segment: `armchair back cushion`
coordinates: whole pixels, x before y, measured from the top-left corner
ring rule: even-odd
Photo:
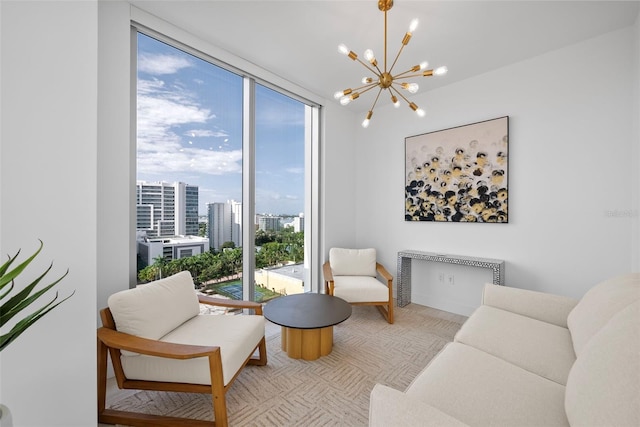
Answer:
[[[640,299],[640,288],[637,284],[640,280],[640,273],[633,273],[608,279],[591,288],[569,314],[567,322],[571,335],[575,352],[577,357],[590,339],[616,314],[620,312],[623,308]]]
[[[375,248],[359,249],[331,248],[329,254],[329,261],[333,275],[340,276],[367,276],[376,277],[377,273],[376,268],[376,252]]]
[[[108,304],[115,322],[117,331],[145,338],[158,340],[188,320],[199,314],[200,308],[197,296],[195,292],[192,277],[189,271],[183,271],[172,276],[145,284],[133,289],[121,291],[110,296],[108,300]]]

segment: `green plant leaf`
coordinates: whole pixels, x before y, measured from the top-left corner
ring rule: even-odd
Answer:
[[[51,269],[52,265],[50,265],[46,271],[29,285],[2,305],[2,310],[0,314],[0,327],[1,327],[22,310],[27,307],[51,288],[61,281],[69,273],[68,269],[65,274],[55,281],[29,297],[31,292],[41,280]]]
[[[22,272],[33,260],[39,254],[43,247],[43,243],[40,239],[40,246],[36,252],[30,257],[22,263],[12,270],[10,270],[7,274],[6,271],[9,266],[17,257],[20,251],[12,258],[11,258],[1,267],[0,282],[0,289],[4,288],[5,285],[10,282]]]
[[[75,294],[74,290],[70,295],[57,303],[53,304],[57,300],[58,296],[57,292],[52,300],[44,306],[15,324],[13,328],[6,334],[0,336],[0,352],[38,320],[52,310]]]
[[[6,296],[10,294],[14,287],[13,282],[12,283],[8,290],[1,295],[0,296],[0,300],[4,299]]]
[[[52,269],[53,263],[39,276],[23,289],[16,294],[10,297],[10,294],[15,286],[14,280],[19,276],[40,252],[43,247],[43,243],[40,239],[40,246],[36,252],[16,267],[10,270],[10,267],[20,253],[20,249],[13,258],[10,255],[8,260],[0,266],[0,290],[9,284],[9,288],[0,295],[0,299],[10,298],[0,306],[0,328],[20,312],[28,307],[68,275],[69,271],[68,269],[61,277],[39,290],[34,292],[35,288],[50,271]],[[36,311],[20,320],[14,325],[9,332],[0,336],[0,352],[5,348],[39,319],[75,294],[75,290],[70,295],[58,302],[58,293],[56,292],[54,298]]]

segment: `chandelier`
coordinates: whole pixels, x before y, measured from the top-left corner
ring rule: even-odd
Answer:
[[[338,45],[339,52],[360,63],[372,73],[374,77],[363,77],[362,82],[363,86],[355,88],[348,88],[337,92],[333,95],[343,106],[358,98],[364,93],[377,87],[378,93],[362,124],[364,128],[368,127],[376,104],[383,90],[389,90],[391,100],[396,108],[400,106],[399,97],[403,99],[414,112],[421,117],[426,113],[414,103],[409,101],[401,91],[406,91],[412,94],[418,91],[420,86],[416,83],[402,82],[400,80],[416,77],[442,76],[447,73],[447,67],[443,66],[435,69],[427,69],[429,63],[423,62],[410,68],[409,70],[393,75],[393,69],[404,48],[409,42],[418,24],[418,19],[412,20],[408,30],[402,40],[401,46],[391,66],[387,68],[387,12],[393,7],[393,0],[378,0],[378,9],[384,13],[384,69],[380,69],[372,50],[368,49],[363,53],[368,64],[359,59],[357,54],[350,50],[344,44]]]

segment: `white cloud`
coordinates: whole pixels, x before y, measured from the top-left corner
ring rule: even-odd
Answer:
[[[156,174],[182,172],[187,173],[196,172],[214,175],[229,173],[241,173],[242,150],[226,151],[206,150],[182,145],[182,138],[174,131],[174,127],[191,124],[204,124],[214,116],[210,110],[201,106],[195,96],[184,90],[177,91],[168,89],[162,80],[138,80],[137,132],[138,174]],[[208,132],[222,136],[227,136],[225,131],[211,131],[203,130],[186,132],[205,136]]]
[[[293,174],[303,174],[304,172],[304,168],[302,167],[292,167],[288,168],[285,168],[286,172]]]
[[[227,132],[220,130],[196,129],[193,129],[186,132],[185,133],[186,136],[194,137],[226,137],[230,135]]]
[[[138,58],[138,70],[144,72],[154,75],[163,75],[176,73],[182,69],[194,66],[186,57],[163,54],[141,54]]]

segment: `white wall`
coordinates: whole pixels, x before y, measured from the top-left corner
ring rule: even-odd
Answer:
[[[135,233],[134,210],[130,207],[135,205],[135,194],[132,187],[132,178],[135,174],[135,147],[131,142],[131,97],[130,78],[131,74],[130,49],[130,6],[124,2],[99,2],[98,41],[98,116],[97,219],[98,226],[97,265],[97,311],[107,306],[107,297],[136,283],[135,258],[135,241],[131,238]],[[98,325],[102,324],[98,317]]]
[[[505,259],[507,285],[579,297],[591,286],[604,278],[637,269],[637,261],[632,261],[632,246],[638,242],[638,234],[633,235],[633,193],[638,191],[637,175],[633,171],[639,168],[637,152],[637,95],[634,101],[632,88],[639,78],[633,71],[637,63],[637,52],[633,52],[637,29],[627,28],[417,96],[414,101],[427,111],[426,118],[419,119],[404,106],[398,110],[388,107],[377,110],[368,129],[361,129],[356,122],[356,225],[358,247],[376,246],[383,262],[395,273],[397,251],[411,249]],[[509,192],[509,224],[487,224],[404,222],[404,137],[498,117],[510,115]],[[413,287],[424,304],[465,314],[479,304],[481,284],[492,279],[490,274],[442,264],[413,262]],[[443,271],[456,277],[454,286],[438,285],[437,274]]]
[[[355,130],[353,123],[358,119],[349,111],[333,100],[325,101],[324,114],[324,125],[322,143],[322,188],[322,202],[321,249],[324,256],[323,262],[328,259],[328,252],[331,247],[352,247],[356,239],[356,229],[354,225],[356,219],[353,214],[356,210],[356,195],[355,176],[356,170],[354,160],[357,156],[355,140]]]
[[[0,252],[3,257],[22,248],[24,256],[34,252],[41,238],[44,242],[44,250],[28,270],[27,276],[32,279],[54,261],[50,279],[60,275],[69,267],[69,274],[57,287],[62,297],[75,290],[73,297],[44,317],[2,352],[0,370],[0,401],[12,409],[14,426],[95,426],[95,364],[96,240],[97,74],[97,2],[25,2],[1,1],[1,140],[0,189],[2,200],[0,215]],[[28,283],[21,278],[17,282],[21,287]]]

